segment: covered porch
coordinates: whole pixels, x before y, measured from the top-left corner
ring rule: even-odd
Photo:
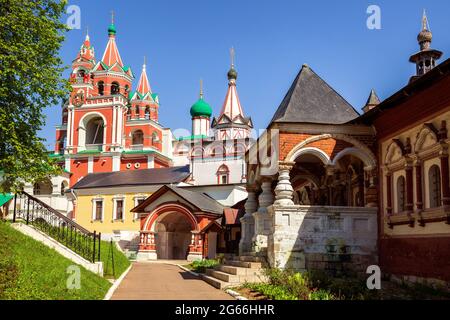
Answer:
[[[248,198],[245,207],[246,214],[241,218],[242,236],[239,249],[241,255],[259,255],[266,258],[271,267],[303,269],[325,269],[339,267],[346,264],[353,269],[363,269],[366,265],[375,263],[377,258],[377,184],[375,156],[364,145],[359,148],[347,142],[346,147],[336,151],[327,152],[317,147],[308,146],[308,143],[301,143],[290,151],[282,161],[278,161],[275,174],[264,174],[260,164],[249,166],[249,179],[247,184]]]

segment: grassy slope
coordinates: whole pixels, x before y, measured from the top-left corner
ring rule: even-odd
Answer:
[[[122,252],[118,250],[115,244],[111,245],[111,243],[106,241],[102,241],[100,250],[101,252],[101,261],[103,262],[104,276],[107,278],[113,278],[117,279],[129,266],[130,262],[127,258]],[[112,266],[112,261],[114,258],[114,269]]]
[[[0,222],[0,299],[54,299],[58,300],[81,299],[102,299],[111,285],[107,280],[93,273],[81,268],[81,289],[67,289],[66,284],[69,275],[66,271],[68,267],[75,263],[65,258],[52,249],[24,235],[10,227],[6,222]]]

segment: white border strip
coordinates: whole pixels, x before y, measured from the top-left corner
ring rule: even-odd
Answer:
[[[227,289],[224,291],[233,297],[237,300],[248,300],[250,299],[246,298],[235,291],[231,290],[232,289]]]
[[[112,296],[122,281],[131,269],[133,265],[134,264],[130,264],[130,265],[126,271],[122,273],[122,275],[115,281],[106,294],[103,300],[110,300]]]

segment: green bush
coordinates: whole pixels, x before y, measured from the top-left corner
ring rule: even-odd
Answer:
[[[197,260],[192,262],[188,267],[195,272],[201,273],[205,273],[207,268],[213,268],[218,265],[219,265],[219,261],[214,259],[205,259],[203,260]]]
[[[261,283],[248,283],[244,284],[244,288],[245,287],[254,291],[255,291],[259,292],[265,296],[269,299],[276,300],[297,300],[297,297],[291,293],[283,287],[269,284]]]
[[[308,296],[308,299],[311,300],[336,300],[336,298],[333,294],[328,291],[323,289],[318,289],[320,290],[315,290],[310,292]]]

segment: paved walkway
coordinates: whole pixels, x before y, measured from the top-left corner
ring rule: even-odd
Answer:
[[[231,296],[224,292],[213,287],[197,277],[183,270],[177,266],[161,263],[134,263],[131,269],[112,296],[111,300],[210,300],[235,300]]]

